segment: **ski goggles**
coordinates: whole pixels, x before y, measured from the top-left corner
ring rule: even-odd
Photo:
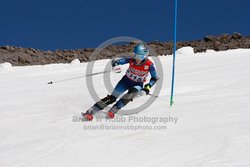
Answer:
[[[144,55],[136,54],[135,53],[134,58],[140,60],[141,61],[145,59],[147,55]]]

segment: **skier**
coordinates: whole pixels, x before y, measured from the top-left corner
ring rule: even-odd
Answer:
[[[90,121],[93,119],[93,115],[99,111],[102,110],[110,104],[116,102],[107,113],[107,118],[114,118],[115,114],[120,109],[130,102],[140,91],[144,91],[148,95],[151,87],[155,84],[158,78],[156,72],[154,65],[148,58],[149,52],[148,48],[143,44],[138,44],[134,49],[134,56],[127,58],[121,58],[117,60],[112,60],[111,63],[113,68],[115,68],[119,65],[123,65],[129,63],[129,67],[122,79],[118,83],[113,91],[111,95],[108,95],[92,106],[87,112],[82,114],[86,120]],[[143,86],[144,81],[145,82],[149,72],[150,72],[151,78],[149,82]],[[129,91],[119,99],[119,96],[128,90]],[[117,98],[118,100],[116,103]]]

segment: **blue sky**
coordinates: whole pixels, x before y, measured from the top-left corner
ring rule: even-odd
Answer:
[[[0,0],[0,46],[7,45],[36,48],[44,50],[69,49],[92,47],[96,47],[101,43],[108,39],[119,36],[130,36],[135,37],[147,42],[155,40],[164,41],[171,41],[173,38],[173,5],[174,0],[56,0]],[[198,39],[202,39],[206,34],[215,34],[239,32],[245,35],[250,35],[250,0],[208,0],[204,1],[200,0],[178,0],[178,28],[177,39],[181,41]]]

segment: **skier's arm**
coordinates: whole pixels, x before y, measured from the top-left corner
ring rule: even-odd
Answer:
[[[113,67],[119,65],[123,65],[129,63],[129,61],[132,59],[130,58],[119,58],[121,59],[114,60],[113,59],[111,63]]]
[[[151,64],[149,68],[150,73],[151,77],[151,78],[148,84],[150,85],[151,88],[156,82],[159,78],[158,78],[155,68],[153,64]]]
[[[151,74],[151,78],[149,82],[150,83],[145,84],[144,88],[143,89],[146,93],[148,95],[152,86],[154,85],[159,78],[157,76],[155,68],[153,64],[151,64],[149,68],[150,74]]]

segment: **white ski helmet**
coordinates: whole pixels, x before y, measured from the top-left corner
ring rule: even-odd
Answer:
[[[136,45],[133,52],[134,52],[135,56],[134,57],[135,59],[139,59],[141,61],[147,58],[149,54],[148,48],[143,44],[139,44],[137,45]]]

